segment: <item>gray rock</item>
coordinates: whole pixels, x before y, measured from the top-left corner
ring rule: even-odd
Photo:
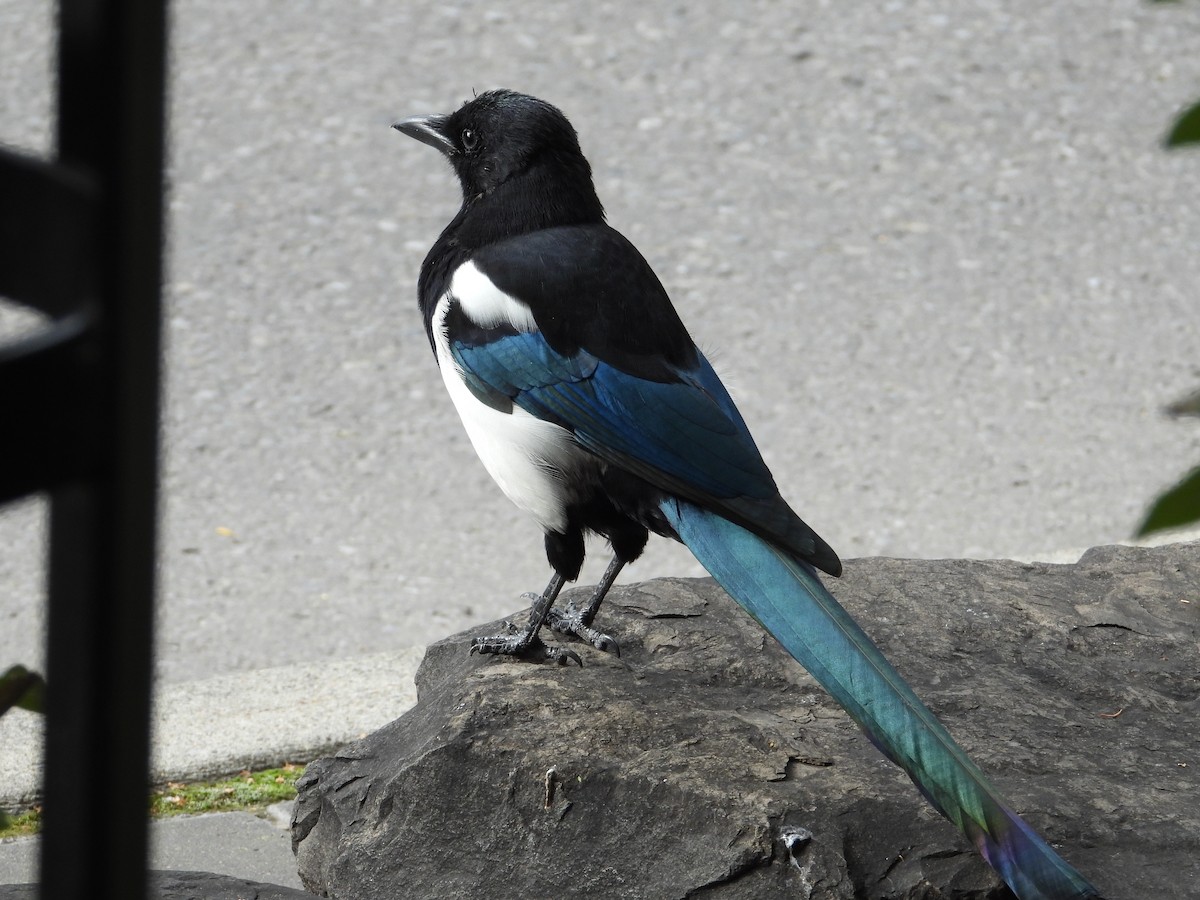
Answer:
[[[315,893],[338,898],[444,897],[981,898],[1008,894],[955,830],[933,812],[901,772],[885,760],[806,673],[709,580],[661,580],[614,590],[599,623],[621,641],[621,659],[582,647],[583,669],[468,656],[465,634],[431,646],[417,677],[419,704],[399,720],[309,767],[301,781],[292,831],[302,882]],[[1073,565],[874,559],[853,561],[833,589],[1017,809],[1109,897],[1193,897],[1200,880],[1197,623],[1200,618],[1200,544],[1153,549],[1099,547]]]
[[[150,873],[148,896],[154,900],[300,900],[311,899],[311,895],[297,889],[262,883],[224,875],[202,872],[161,871]],[[38,900],[38,887],[35,883],[22,885],[0,885],[0,900]]]

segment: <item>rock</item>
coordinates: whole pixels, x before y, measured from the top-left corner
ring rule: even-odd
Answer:
[[[291,832],[302,881],[313,892],[336,898],[448,897],[813,898],[995,898],[1009,895],[953,827],[937,816],[903,774],[882,757],[816,683],[711,581],[662,580],[613,590],[598,623],[621,642],[621,659],[578,645],[583,669],[467,655],[467,634],[431,646],[417,676],[418,705],[395,722],[309,767],[301,781]],[[1200,881],[1197,624],[1200,619],[1200,543],[1153,549],[1099,547],[1073,565],[874,559],[852,561],[833,590],[1018,810],[1108,897],[1194,897]]]
[[[300,900],[311,899],[311,895],[293,888],[256,882],[225,875],[200,872],[176,871],[157,871],[150,873],[147,896],[156,900]],[[0,885],[0,900],[37,900],[39,887],[35,884],[20,885]]]

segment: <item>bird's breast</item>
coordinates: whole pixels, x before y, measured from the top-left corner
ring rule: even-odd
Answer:
[[[521,317],[521,303],[497,290],[477,269],[460,277],[467,264],[456,273],[449,291],[438,300],[433,317],[435,349],[442,378],[470,440],[485,468],[512,502],[533,516],[544,530],[563,533],[567,528],[567,507],[598,477],[596,459],[579,446],[572,433],[560,426],[540,419],[512,403],[505,410],[484,402],[469,387],[451,350],[451,336],[448,322],[455,307],[478,327],[493,327],[509,334],[518,322],[527,326],[519,331],[535,328],[531,314],[527,321]]]

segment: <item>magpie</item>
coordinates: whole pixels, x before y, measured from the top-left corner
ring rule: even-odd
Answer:
[[[601,650],[619,651],[615,640],[592,625],[605,595],[623,566],[639,558],[651,532],[683,542],[726,590],[834,696],[888,758],[900,765],[937,809],[961,829],[1020,898],[1097,897],[1097,891],[1014,812],[822,583],[816,570],[837,577],[843,568],[835,552],[787,505],[728,392],[687,331],[655,273],[637,249],[607,222],[575,130],[560,110],[545,101],[506,89],[481,93],[450,114],[412,116],[392,127],[442,152],[459,178],[463,203],[425,257],[418,279],[418,303],[441,376],[479,458],[505,494],[540,524],[553,577],[533,602],[528,623],[510,633],[473,639],[471,652],[581,662],[576,652],[541,640],[542,626],[578,636]],[[614,556],[599,584],[583,607],[554,608],[561,587],[579,576],[589,532],[607,539]]]

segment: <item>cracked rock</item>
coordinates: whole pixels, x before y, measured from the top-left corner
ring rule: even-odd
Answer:
[[[808,898],[998,898],[1011,896],[951,825],[939,818],[902,773],[884,759],[814,681],[711,581],[664,580],[614,589],[597,623],[621,643],[620,659],[578,643],[583,669],[468,655],[469,634],[432,645],[417,676],[420,702],[399,720],[307,768],[291,827],[301,878],[309,891],[335,898],[451,897]],[[1200,842],[1197,627],[1200,611],[1200,544],[1151,549],[1098,548],[1070,566],[992,561],[857,560],[831,588],[1018,810],[1109,897],[1187,897],[1200,882]]]

